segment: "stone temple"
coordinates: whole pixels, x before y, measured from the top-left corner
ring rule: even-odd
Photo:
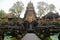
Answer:
[[[36,14],[34,8],[33,3],[30,1],[27,6],[25,14],[24,19],[25,20],[29,22],[31,22],[35,20],[36,20]]]

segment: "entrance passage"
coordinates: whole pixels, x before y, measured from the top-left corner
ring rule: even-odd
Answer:
[[[41,40],[41,39],[37,37],[38,36],[33,33],[28,33],[20,40]]]

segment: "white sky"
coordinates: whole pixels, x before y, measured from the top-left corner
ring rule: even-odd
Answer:
[[[7,13],[9,13],[9,8],[11,8],[12,7],[15,2],[16,4],[16,1],[22,1],[22,3],[23,3],[25,8],[24,11],[24,12],[22,12],[21,16],[22,18],[25,12],[25,10],[28,2],[30,2],[30,0],[0,0],[0,11],[2,9]],[[31,0],[31,2],[33,2],[35,9],[36,13],[37,12],[36,8],[37,6],[36,7],[37,3],[38,2],[39,2],[43,1],[49,4],[54,4],[56,6],[56,10],[60,13],[60,9],[59,11],[60,7],[60,0]]]

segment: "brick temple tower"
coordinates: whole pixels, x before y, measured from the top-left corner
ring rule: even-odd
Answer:
[[[30,1],[27,6],[25,14],[24,19],[25,20],[29,21],[30,23],[35,20],[36,20],[36,15],[33,5],[34,4]]]

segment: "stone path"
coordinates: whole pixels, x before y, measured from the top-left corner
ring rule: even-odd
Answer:
[[[28,33],[20,40],[41,40],[41,39],[37,37],[34,33]]]

